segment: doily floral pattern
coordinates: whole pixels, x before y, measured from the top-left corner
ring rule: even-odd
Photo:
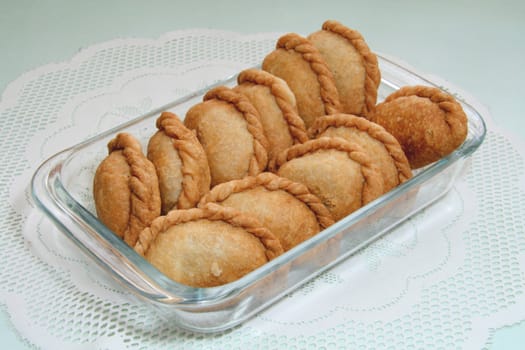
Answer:
[[[0,177],[1,254],[4,258],[0,270],[0,300],[20,335],[30,343],[43,348],[91,349],[96,348],[321,348],[481,348],[489,345],[492,330],[525,321],[525,211],[524,148],[502,131],[490,125],[486,141],[475,154],[461,179],[445,197],[354,256],[306,284],[248,322],[229,331],[212,335],[191,334],[174,328],[152,310],[129,297],[128,292],[101,271],[56,229],[32,204],[28,185],[36,166],[52,154],[129,119],[256,64],[274,47],[278,34],[243,35],[227,32],[194,30],[168,33],[155,40],[116,40],[82,50],[69,61],[43,67],[28,73],[9,85],[2,97],[0,108],[2,147]],[[443,81],[443,86],[474,104],[473,99]],[[79,175],[79,180],[93,173],[87,166]],[[82,194],[88,197],[90,189],[86,188]]]

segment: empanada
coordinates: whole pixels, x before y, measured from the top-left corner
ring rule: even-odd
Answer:
[[[175,114],[168,112],[163,112],[156,122],[158,130],[149,140],[147,152],[147,157],[155,166],[158,177],[162,206],[162,214],[166,214],[170,210],[176,208],[181,209],[195,207],[202,195],[209,191],[211,178],[207,158],[202,146],[193,132],[187,128],[183,124]]]
[[[268,158],[268,143],[257,111],[247,97],[240,93],[224,86],[220,86],[208,91],[204,97],[204,101],[191,107],[187,112],[184,122],[185,126],[195,131],[197,137],[205,150],[210,170],[212,186],[224,182],[250,175],[256,175],[266,169]]]
[[[340,105],[338,93],[333,75],[317,48],[307,39],[295,33],[290,33],[279,38],[275,49],[264,58],[262,69],[285,80],[288,85],[295,95],[299,114],[304,121],[307,129],[318,116],[340,112]]]
[[[321,137],[302,144],[297,144],[282,152],[277,159],[275,166],[278,175],[306,185],[311,192],[321,199],[336,221],[342,218],[383,194],[383,180],[381,175],[374,165],[372,160],[366,152],[358,144],[350,142],[338,137]]]
[[[329,211],[319,199],[308,190],[306,186],[268,172],[264,172],[254,177],[247,177],[240,180],[234,180],[217,185],[201,199],[199,206],[211,202],[235,208],[241,211],[254,216],[279,239],[284,250],[288,250],[319,232],[333,223],[333,219]]]
[[[298,115],[295,97],[285,81],[267,72],[257,69],[248,69],[241,72],[238,76],[238,85],[233,89],[244,94],[252,103],[257,110],[267,139],[269,144],[268,156],[271,161],[280,152],[296,143],[300,143],[305,142],[308,138],[303,120]]]
[[[340,137],[360,145],[366,151],[381,174],[384,182],[384,192],[388,191],[412,177],[410,165],[398,141],[381,126],[364,118],[348,114],[336,114],[319,117],[308,131],[312,138],[325,137]]]
[[[170,211],[166,216],[162,216],[153,221],[151,226],[142,231],[135,246],[135,251],[141,255],[154,266],[171,279],[182,284],[195,287],[212,287],[228,283],[238,279],[276,257],[283,252],[280,242],[271,232],[251,216],[242,213],[232,208],[210,203],[202,208],[183,209]]]
[[[357,31],[349,28],[334,20],[328,20],[322,24],[322,30],[310,34],[308,38],[319,51],[333,74],[338,92],[341,105],[341,111],[350,114],[365,116],[374,109],[377,99],[377,92],[380,81],[380,72],[376,55],[370,50],[362,35]]]
[[[378,104],[374,113],[370,116],[370,120],[381,125],[399,141],[413,169],[419,168],[436,161],[449,154],[463,143],[466,137],[468,129],[467,117],[460,103],[452,96],[435,87],[425,86],[405,86],[390,94],[382,103]]]
[[[161,214],[161,202],[158,181],[154,166],[142,152],[140,143],[131,134],[121,133],[108,143],[109,154],[98,166],[94,177],[93,192],[97,215],[104,224],[132,247],[135,243],[139,233]]]

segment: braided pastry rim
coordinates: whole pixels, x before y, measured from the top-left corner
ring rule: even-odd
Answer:
[[[222,206],[215,203],[208,203],[200,208],[179,209],[173,210],[163,216],[160,216],[153,220],[150,226],[141,231],[135,244],[134,249],[139,255],[144,256],[157,236],[165,232],[171,227],[175,225],[198,220],[223,221],[235,227],[239,227],[251,234],[259,240],[265,249],[265,255],[269,261],[282,254],[283,250],[280,242],[272,232],[260,224],[258,220],[251,216],[241,212],[233,208]]]
[[[233,194],[243,192],[259,187],[263,187],[269,191],[284,191],[298,200],[304,203],[315,215],[319,224],[323,229],[332,225],[334,221],[330,212],[317,196],[311,193],[305,185],[277,175],[270,172],[264,172],[255,176],[251,176],[237,180],[233,180],[217,185],[213,188],[205,195],[201,199],[198,205],[199,207],[209,203],[213,203],[222,202]]]
[[[140,143],[135,137],[127,133],[120,133],[108,143],[108,151],[110,153],[120,150],[125,158],[130,170],[130,177],[128,181],[128,188],[130,191],[130,202],[127,226],[123,233],[122,239],[129,245],[133,246],[138,238],[140,231],[137,230],[137,224],[140,230],[150,225],[152,217],[144,217],[148,214],[153,214],[156,218],[160,213],[160,195],[156,171],[154,166],[143,153]]]
[[[361,112],[364,117],[374,110],[377,100],[378,89],[381,79],[381,73],[379,69],[377,56],[371,51],[368,45],[359,31],[347,27],[335,20],[326,20],[322,26],[322,30],[323,30],[333,33],[342,37],[350,43],[362,57],[366,74],[364,86],[365,92],[365,103]]]
[[[167,137],[171,138],[173,147],[177,152],[181,160],[182,186],[176,205],[180,209],[193,207],[199,201],[201,194],[199,180],[203,178],[209,183],[210,181],[210,175],[209,171],[202,174],[200,165],[204,165],[208,168],[208,162],[206,154],[202,146],[194,133],[183,124],[176,114],[164,111],[155,122],[159,132],[163,132]]]
[[[316,74],[320,87],[320,94],[326,114],[333,114],[341,111],[341,107],[338,90],[337,90],[334,77],[321,54],[315,46],[307,39],[295,33],[289,33],[280,37],[276,44],[276,49],[283,49],[287,51],[293,51],[299,53],[304,60],[308,63],[312,71]]]
[[[251,158],[248,170],[248,175],[255,175],[263,171],[266,167],[268,163],[268,153],[269,145],[259,118],[258,112],[248,98],[241,93],[225,86],[218,86],[208,91],[203,97],[203,101],[214,99],[228,103],[234,106],[243,116],[247,124],[247,129],[253,138],[253,157]]]
[[[460,146],[464,141],[468,133],[468,118],[460,103],[450,94],[434,86],[416,85],[410,86],[403,86],[386,97],[381,105],[390,103],[399,98],[405,97],[407,98],[414,97],[426,99],[436,105],[444,113],[443,118],[450,132],[447,136],[454,146],[450,148],[450,152]]]
[[[285,81],[270,73],[263,70],[252,68],[240,72],[237,78],[237,84],[250,83],[267,87],[269,91],[274,98],[277,105],[281,111],[283,118],[287,124],[289,132],[292,137],[294,143],[302,143],[308,140],[306,129],[303,119],[299,115],[295,107],[295,100],[288,98],[290,95],[295,96]]]
[[[403,86],[386,97],[382,103],[388,103],[400,97],[408,97],[413,96],[427,99],[436,104],[445,114],[445,121],[450,128],[456,130],[457,122],[467,123],[467,117],[460,103],[450,94],[436,87],[421,85],[413,85],[411,86]]]
[[[400,184],[410,179],[413,175],[408,160],[397,139],[382,126],[366,119],[352,114],[339,113],[320,117],[315,120],[312,126],[308,130],[310,137],[314,138],[331,127],[337,128],[342,127],[349,128],[353,128],[366,133],[372,138],[383,144],[388,153],[391,157],[395,165],[398,172],[398,180]]]
[[[348,153],[349,158],[361,165],[360,169],[364,182],[361,195],[361,202],[363,205],[377,198],[375,190],[379,193],[383,193],[383,178],[376,168],[368,155],[359,144],[351,142],[339,137],[321,137],[319,138],[310,140],[302,144],[295,145],[282,152],[276,159],[275,166],[276,171],[285,163],[299,157],[314,153],[320,150],[334,150]]]

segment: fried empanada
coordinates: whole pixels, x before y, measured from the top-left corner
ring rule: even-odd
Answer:
[[[382,175],[384,183],[384,192],[388,191],[412,177],[410,165],[398,141],[388,132],[383,127],[364,118],[348,114],[336,114],[318,117],[308,132],[312,138],[325,137],[340,137],[352,142],[359,144],[368,154],[379,171]]]
[[[378,104],[374,113],[370,116],[370,120],[381,125],[399,141],[413,170],[422,167],[438,160],[449,154],[461,145],[467,136],[468,126],[467,117],[461,105],[452,95],[448,94],[437,88],[428,86],[405,86],[389,95],[382,103]]]
[[[208,91],[204,97],[204,101],[191,107],[187,112],[184,122],[185,126],[195,131],[197,137],[205,150],[210,170],[212,186],[223,182],[242,178],[248,175],[256,175],[266,169],[268,158],[268,143],[257,111],[248,98],[239,92],[226,87],[221,86]]]
[[[162,216],[153,221],[151,226],[142,231],[135,246],[135,251],[141,255],[154,266],[171,279],[182,284],[195,287],[211,287],[225,284],[236,280],[266,263],[283,252],[280,242],[268,229],[264,227],[254,218],[229,207],[225,207],[212,203],[201,208],[183,209],[170,211],[166,216]]]
[[[301,143],[308,140],[305,127],[304,122],[298,115],[295,97],[285,81],[265,71],[257,69],[248,69],[241,72],[238,76],[238,85],[233,89],[244,94],[252,103],[257,110],[267,139],[269,144],[268,156],[271,161],[280,152],[296,143]]]
[[[328,20],[322,24],[322,30],[310,34],[308,38],[319,51],[333,74],[338,92],[341,105],[341,111],[350,114],[365,116],[374,109],[377,101],[377,92],[380,81],[380,72],[377,57],[369,48],[362,35],[357,31],[349,28],[334,20]]]
[[[289,33],[279,38],[275,49],[264,58],[262,69],[283,79],[288,85],[295,95],[299,114],[304,122],[307,129],[318,116],[340,112],[340,106],[339,97],[333,75],[317,48],[307,39],[295,33]]]
[[[338,137],[321,137],[302,144],[294,145],[280,154],[275,164],[278,175],[306,185],[311,192],[321,199],[336,221],[342,218],[383,194],[383,179],[369,155],[357,144]]]
[[[156,122],[158,130],[149,140],[147,152],[147,157],[155,166],[158,178],[162,205],[162,214],[166,214],[170,210],[176,208],[182,209],[195,207],[202,195],[209,191],[211,178],[207,158],[202,146],[193,132],[187,128],[183,124],[175,114],[168,112],[163,112]]]
[[[121,133],[108,143],[109,154],[98,166],[94,177],[93,192],[95,205],[98,218],[110,229],[130,246],[134,246],[139,233],[161,214],[161,203],[158,180],[154,165],[144,155],[139,141],[129,134]]]
[[[331,214],[319,198],[311,193],[305,185],[278,176],[272,173],[265,172],[253,177],[249,177],[239,180],[234,180],[217,185],[201,199],[199,206],[212,202],[235,208],[241,211],[254,216],[279,239],[284,250],[287,251],[307,239],[334,223]]]

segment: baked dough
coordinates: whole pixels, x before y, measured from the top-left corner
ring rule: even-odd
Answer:
[[[95,205],[98,218],[110,229],[130,246],[134,246],[139,233],[160,215],[161,204],[158,181],[154,166],[143,154],[140,143],[131,134],[121,133],[108,143],[109,154],[98,166],[94,177],[93,192]]]
[[[162,205],[162,214],[166,214],[170,210],[176,208],[181,209],[195,207],[202,195],[209,191],[211,178],[207,158],[203,148],[193,132],[184,126],[177,116],[170,112],[163,112],[156,122],[158,130],[149,140],[147,152],[147,157],[155,166],[158,178]]]
[[[317,118],[309,131],[312,138],[325,137],[340,137],[360,145],[366,151],[381,174],[384,182],[384,191],[386,192],[411,178],[412,176],[410,165],[398,141],[388,132],[383,127],[364,118],[348,114],[335,114]]]
[[[308,140],[304,123],[298,114],[295,97],[285,81],[267,72],[257,69],[248,69],[241,72],[238,76],[238,85],[233,89],[244,94],[252,103],[259,113],[260,120],[269,144],[268,156],[271,161],[280,152],[296,143],[301,143]]]
[[[205,151],[208,161],[211,177],[211,186],[235,179],[239,179],[249,175],[256,175],[266,169],[268,158],[268,142],[265,136],[258,112],[249,100],[241,93],[224,86],[219,86],[207,92],[202,102],[193,106],[188,110],[184,122],[185,126],[195,131],[197,136]]]
[[[211,287],[225,284],[236,280],[281,254],[283,250],[278,239],[255,219],[232,208],[222,206],[212,203],[200,208],[174,210],[170,211],[166,216],[162,216],[153,221],[151,226],[142,231],[135,246],[135,251],[141,255],[154,266],[171,279],[182,284],[195,287]]]
[[[296,98],[299,115],[303,118],[306,128],[310,127],[317,116],[336,113],[341,111],[338,93],[333,75],[317,48],[307,39],[295,33],[289,33],[279,38],[275,49],[264,58],[262,65],[262,69],[285,80],[288,85],[293,92]]]
[[[279,239],[285,252],[324,229],[334,223],[333,219],[330,213],[318,197],[312,194],[305,185],[278,176],[272,173],[265,172],[253,177],[249,177],[239,180],[234,180],[217,185],[200,200],[200,206],[210,202],[235,208],[241,211],[254,216]]]
[[[280,154],[276,162],[276,167],[278,175],[306,185],[312,193],[319,197],[332,214],[333,218],[337,221],[383,194],[383,180],[368,154],[359,145],[337,137],[321,137],[302,144],[295,145]]]
[[[322,24],[322,30],[310,34],[308,38],[319,51],[333,74],[341,103],[341,111],[350,114],[365,116],[374,109],[377,101],[377,92],[380,82],[380,72],[376,55],[370,50],[362,35],[357,31],[349,28],[334,20],[328,20]]]
[[[437,88],[428,86],[405,86],[389,95],[382,103],[378,104],[370,120],[381,125],[399,141],[413,169],[422,167],[438,160],[449,154],[461,145],[467,136],[468,126],[467,117],[460,104],[452,95],[448,94]]]

